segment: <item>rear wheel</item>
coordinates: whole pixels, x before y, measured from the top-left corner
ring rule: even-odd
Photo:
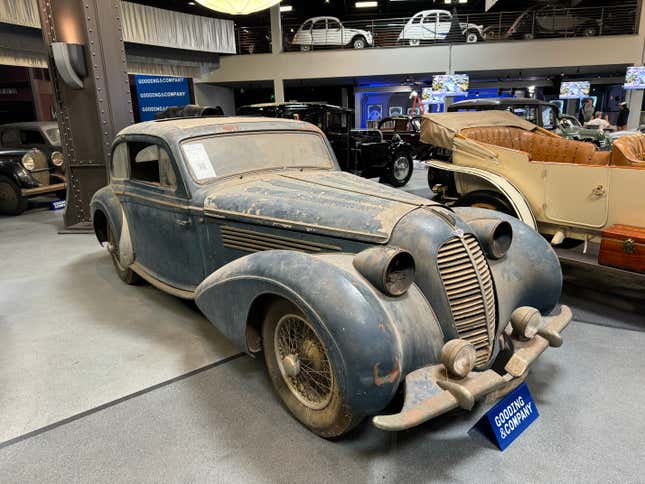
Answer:
[[[579,32],[579,35],[585,37],[591,37],[598,36],[599,31],[597,25],[593,24],[587,24],[582,27]]]
[[[467,31],[465,37],[467,43],[477,43],[480,39],[480,35],[475,31]]]
[[[403,151],[399,151],[394,154],[391,161],[385,169],[386,170],[380,181],[387,183],[395,187],[402,187],[408,183],[413,173],[413,161],[411,156]]]
[[[415,47],[420,45],[421,43],[422,42],[418,39],[411,39],[408,41],[410,46],[414,46]]]
[[[311,50],[311,46],[309,45],[301,45],[300,48],[301,51],[306,52],[310,51]]]
[[[320,336],[315,326],[295,305],[285,300],[278,300],[270,306],[265,317],[262,329],[262,337],[266,366],[275,391],[292,415],[313,432],[323,437],[334,437],[343,434],[360,422],[361,417],[352,413],[342,397],[338,375],[342,375],[342,360],[334,357]]]
[[[114,230],[112,225],[108,223],[107,237],[108,235],[107,248],[113,262],[116,272],[121,280],[130,285],[134,285],[140,282],[140,276],[129,268],[122,265],[120,261],[119,246],[119,242],[115,235]]]
[[[6,177],[0,176],[0,213],[11,215],[19,215],[27,209],[28,203],[28,199],[22,196],[20,189],[14,181]]]
[[[508,200],[501,194],[493,191],[483,190],[479,191],[471,192],[461,197],[454,205],[458,207],[467,207],[480,208],[498,211],[517,218],[517,214]]]

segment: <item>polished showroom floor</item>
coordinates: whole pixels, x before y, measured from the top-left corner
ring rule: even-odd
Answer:
[[[281,408],[271,391],[262,362],[237,353],[193,306],[146,286],[127,287],[116,277],[107,254],[91,235],[57,235],[63,214],[37,207],[17,218],[0,217],[0,405],[0,482],[378,482],[642,482],[645,466],[645,420],[640,411],[645,398],[645,351],[645,317],[613,308],[599,300],[587,301],[579,290],[562,298],[573,306],[575,320],[565,332],[565,345],[545,353],[527,380],[541,417],[503,454],[470,429],[488,407],[478,404],[473,413],[457,412],[412,430],[395,434],[378,431],[367,421],[343,439],[327,442],[306,431]],[[408,191],[424,191],[423,171],[416,175]]]

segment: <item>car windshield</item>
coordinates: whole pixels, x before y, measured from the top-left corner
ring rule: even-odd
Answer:
[[[217,177],[222,177],[254,171],[271,169],[302,168],[308,167],[312,168],[331,169],[334,165],[332,156],[322,137],[316,133],[298,132],[257,132],[253,133],[219,135],[182,142],[182,149],[186,163],[194,179],[199,183],[207,182]]]
[[[59,146],[61,145],[61,141],[59,129],[58,127],[54,127],[56,128],[52,128],[46,129],[44,131],[47,138],[48,138],[49,142],[52,146]]]

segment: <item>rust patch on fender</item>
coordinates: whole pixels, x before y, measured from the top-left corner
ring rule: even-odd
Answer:
[[[390,373],[385,376],[381,377],[379,374],[379,369],[380,363],[376,363],[373,368],[374,370],[374,381],[376,386],[381,386],[387,383],[392,384],[396,380],[399,375],[400,371],[400,366],[398,358],[395,359],[395,363],[394,367]]]

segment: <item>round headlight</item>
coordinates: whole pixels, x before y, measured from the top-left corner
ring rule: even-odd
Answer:
[[[451,375],[459,378],[463,378],[469,374],[474,368],[476,361],[476,351],[473,345],[467,341],[460,339],[453,339],[444,344],[441,351],[441,361]]]
[[[415,270],[415,263],[412,255],[407,251],[396,247],[387,246],[383,247],[375,247],[362,251],[355,256],[353,263],[357,270],[373,285],[383,293],[394,297],[403,295],[414,282]]]
[[[26,153],[22,158],[21,163],[23,167],[29,171],[31,171],[35,169],[36,164],[33,155],[29,153]]]
[[[526,306],[518,308],[511,314],[511,324],[514,334],[522,339],[532,339],[537,333],[542,321],[541,313],[535,308]]]
[[[490,218],[478,219],[469,222],[483,246],[488,257],[494,259],[500,259],[505,256],[511,246],[513,238],[513,228],[509,222],[502,220]]]
[[[61,167],[64,163],[64,157],[62,153],[57,151],[54,151],[51,156],[51,160],[54,165],[58,167]]]

